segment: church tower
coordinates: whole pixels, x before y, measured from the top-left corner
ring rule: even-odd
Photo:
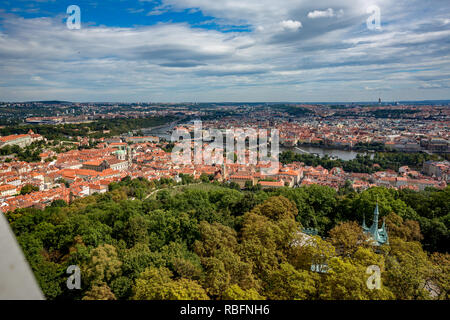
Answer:
[[[387,230],[384,219],[383,222],[382,226],[379,230],[378,225],[379,213],[378,200],[375,208],[372,225],[369,229],[366,225],[365,221],[365,217],[363,217],[363,223],[362,227],[364,232],[371,238],[374,243],[374,245],[379,246],[383,244],[389,244]]]
[[[132,153],[131,148],[128,144],[127,149],[127,160],[130,166],[132,163]]]

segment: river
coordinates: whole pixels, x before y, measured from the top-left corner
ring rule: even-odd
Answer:
[[[162,139],[169,141],[171,140],[171,133],[173,129],[179,122],[180,121],[174,121],[174,122],[160,126],[151,128],[146,128],[142,129],[142,132],[146,135],[156,136]]]
[[[321,157],[328,155],[329,157],[336,158],[347,161],[350,160],[355,159],[358,154],[364,155],[366,152],[347,150],[335,149],[325,148],[306,146],[302,146],[298,147],[280,147],[280,152],[289,150],[299,154],[304,154],[308,153],[317,154]]]
[[[324,148],[307,146],[293,147],[284,147],[280,146],[280,152],[290,150],[296,153],[303,154],[308,153],[317,154],[322,157],[322,156],[327,155],[333,158],[338,158],[346,161],[351,160],[356,158],[357,154],[363,155],[367,152],[361,152],[357,151],[336,149]],[[142,130],[145,135],[149,135],[156,136],[162,139],[169,141],[171,140],[171,132],[175,126],[180,122],[176,121],[169,124],[164,125],[154,128],[147,128]]]

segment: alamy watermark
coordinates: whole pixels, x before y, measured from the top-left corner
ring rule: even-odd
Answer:
[[[66,22],[67,28],[71,30],[76,29],[81,29],[81,10],[79,6],[75,5],[70,5],[67,9],[67,14],[69,15]]]
[[[368,29],[371,30],[377,30],[377,31],[381,30],[381,12],[380,8],[376,5],[370,5],[366,10],[367,13],[372,15],[367,18],[366,23]]]
[[[70,275],[66,282],[67,287],[70,291],[75,289],[80,290],[81,288],[81,273],[80,268],[76,265],[70,265],[67,269],[67,274],[71,274]]]
[[[372,290],[377,289],[377,290],[381,289],[381,271],[379,266],[375,265],[370,265],[366,270],[366,274],[370,275],[366,282],[368,289]]]
[[[249,165],[266,164],[261,170],[262,174],[269,175],[278,173],[279,165],[279,131],[271,128],[269,137],[267,129],[242,128],[228,129],[224,130],[214,129],[203,130],[201,121],[195,121],[194,125],[193,138],[189,131],[180,129],[172,131],[171,141],[175,144],[171,156],[174,164],[183,165],[201,164],[208,165],[218,165],[236,163],[244,165]],[[268,145],[270,145],[270,153],[268,153]]]

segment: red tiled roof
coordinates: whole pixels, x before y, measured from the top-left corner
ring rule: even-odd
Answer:
[[[284,185],[283,181],[259,181],[258,183],[262,186],[275,186],[273,187],[277,186],[280,187],[284,186]]]
[[[29,135],[25,134],[22,134],[18,135],[12,135],[0,137],[0,142],[5,142],[15,140],[21,138],[29,137]]]

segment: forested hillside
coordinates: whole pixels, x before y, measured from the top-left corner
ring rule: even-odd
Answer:
[[[109,192],[78,199],[70,204],[58,200],[44,210],[19,209],[6,215],[47,299],[432,299],[449,299],[450,257],[448,253],[450,208],[450,190],[400,191],[376,187],[359,193],[349,190],[338,193],[333,189],[316,185],[291,189],[241,191],[218,183],[202,183],[195,181],[190,185],[178,185],[172,180],[151,181],[126,178],[119,183],[111,184]],[[386,219],[389,235],[389,244],[376,249],[366,239],[361,227],[364,214],[369,227],[378,198],[380,218]],[[66,286],[68,265],[77,265],[81,268],[82,290],[69,290]],[[367,278],[366,269],[371,264],[381,268],[382,286],[381,290],[369,290],[366,284]],[[316,228],[320,234],[305,243],[302,228]],[[311,263],[328,264],[328,273],[319,273],[311,271]]]

